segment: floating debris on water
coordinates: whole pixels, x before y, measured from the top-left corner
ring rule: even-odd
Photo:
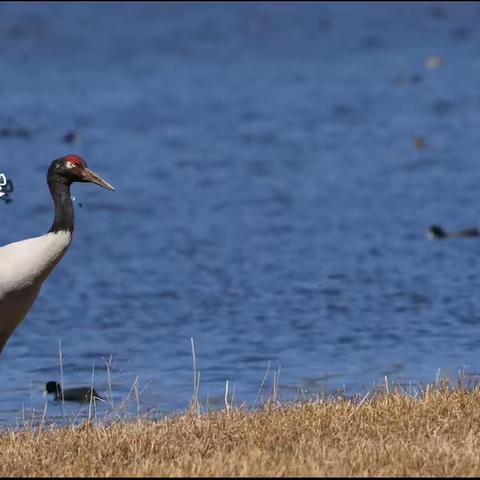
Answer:
[[[408,76],[404,75],[398,75],[394,77],[393,82],[395,85],[408,84],[417,84],[423,81],[423,76],[417,73],[416,73]]]
[[[27,138],[31,136],[31,130],[28,129],[23,127],[0,127],[0,137],[6,138],[8,137],[12,137]]]
[[[427,148],[427,144],[426,140],[422,137],[415,137],[414,140],[415,147],[419,150],[423,150]]]
[[[443,65],[444,61],[441,56],[430,56],[425,59],[425,67],[429,69],[434,69],[438,68]]]
[[[62,138],[62,141],[69,144],[78,143],[80,140],[80,135],[77,131],[72,130],[65,133]]]

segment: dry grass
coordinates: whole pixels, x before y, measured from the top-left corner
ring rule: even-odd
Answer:
[[[73,427],[8,431],[0,434],[0,476],[328,476],[480,476],[480,390],[444,389],[440,391],[430,390],[414,398],[397,393],[379,394],[362,402],[347,400],[307,403],[285,406],[270,406],[254,412],[231,408],[227,411],[199,415],[192,413],[159,421],[137,420],[132,423],[117,423],[109,426],[87,423],[80,427]]]

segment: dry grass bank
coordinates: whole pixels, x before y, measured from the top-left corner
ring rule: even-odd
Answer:
[[[480,391],[445,390],[425,394],[415,399],[398,394],[379,395],[362,403],[345,400],[329,403],[315,403],[269,407],[254,413],[239,409],[202,415],[190,414],[157,422],[142,420],[110,426],[92,425],[41,430],[9,431],[0,434],[0,476],[307,476],[480,476]]]

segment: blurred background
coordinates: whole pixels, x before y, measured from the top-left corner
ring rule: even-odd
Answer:
[[[434,381],[438,374],[456,376],[459,369],[474,380],[478,369],[480,330],[480,239],[432,241],[424,236],[430,224],[439,224],[450,230],[478,225],[480,93],[480,5],[476,3],[282,3],[1,2],[0,11],[0,171],[14,182],[13,203],[0,203],[0,245],[41,234],[50,228],[54,209],[45,180],[50,161],[71,152],[85,157],[90,167],[117,188],[113,193],[89,185],[75,184],[76,232],[69,252],[45,284],[37,303],[5,347],[0,363],[0,423],[11,424],[27,412],[44,409],[42,391],[47,380],[59,380],[62,366],[65,388],[90,384],[93,366],[95,388],[104,393],[111,385],[114,398],[122,402],[138,377],[143,408],[167,413],[187,408],[193,393],[192,338],[200,377],[199,400],[205,407],[223,407],[226,381],[235,404],[254,405],[275,390],[281,401],[342,390],[351,396],[387,380],[410,387]],[[48,413],[57,415],[59,406],[48,404]]]

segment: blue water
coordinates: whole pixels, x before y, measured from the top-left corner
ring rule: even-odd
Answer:
[[[113,400],[121,404],[138,376],[142,409],[173,413],[187,408],[193,393],[192,337],[200,376],[199,400],[203,406],[222,406],[227,379],[236,404],[270,396],[275,377],[280,400],[341,389],[354,393],[388,379],[406,385],[434,381],[438,372],[455,377],[459,368],[475,376],[480,358],[480,239],[429,241],[424,234],[432,222],[451,230],[479,224],[480,6],[474,3],[369,3],[194,3],[31,3],[0,3],[0,128],[25,128],[30,135],[0,135],[0,170],[14,181],[13,203],[1,205],[0,245],[40,234],[49,229],[53,212],[45,177],[50,160],[71,152],[84,156],[92,169],[116,187],[116,193],[80,183],[72,188],[77,201],[75,239],[68,253],[46,283],[34,307],[8,343],[0,360],[0,422],[9,425],[45,406],[42,390],[46,381],[60,378],[59,341],[65,387],[91,384],[92,366],[97,390],[108,393],[107,361],[109,357]],[[436,69],[425,66],[429,56],[440,56],[444,62]],[[62,138],[70,130],[78,133],[78,142],[67,145]],[[48,415],[59,415],[59,406],[48,402]],[[427,148],[416,149],[415,138],[424,138]]]

